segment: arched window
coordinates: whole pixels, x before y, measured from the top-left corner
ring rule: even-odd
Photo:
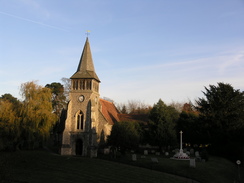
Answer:
[[[83,130],[84,128],[84,117],[82,111],[79,111],[77,114],[77,120],[76,118],[77,122],[77,129],[79,130]]]

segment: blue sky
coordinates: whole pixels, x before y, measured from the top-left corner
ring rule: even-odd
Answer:
[[[125,103],[129,100],[134,100],[151,105],[157,102],[160,98],[167,103],[173,102],[184,102],[202,97],[203,87],[211,84],[215,85],[219,82],[229,83],[236,89],[244,90],[244,0],[238,0],[146,0],[68,0],[0,0],[0,95],[9,93],[20,99],[19,91],[21,83],[37,80],[39,84],[44,86],[53,82],[61,82],[62,77],[69,78],[76,71],[86,37],[86,31],[90,29],[89,39],[96,71],[101,81],[100,88],[101,97],[107,97],[112,99],[117,103]]]

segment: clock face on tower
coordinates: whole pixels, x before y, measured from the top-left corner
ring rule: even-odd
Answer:
[[[79,102],[83,102],[85,98],[83,95],[80,95],[78,98]]]

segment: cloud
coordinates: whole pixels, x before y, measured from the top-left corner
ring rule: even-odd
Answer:
[[[229,56],[224,58],[225,61],[221,64],[219,68],[219,72],[222,74],[224,74],[228,68],[232,67],[236,67],[234,66],[238,67],[239,64],[244,63],[244,53],[239,53],[241,54],[233,55]]]
[[[36,21],[29,19],[18,16],[4,12],[0,11],[0,14],[6,15],[10,17],[11,17],[25,21],[29,22],[43,26],[48,27],[54,29],[60,30],[62,31],[66,31],[68,30],[59,27],[47,24],[37,21]]]

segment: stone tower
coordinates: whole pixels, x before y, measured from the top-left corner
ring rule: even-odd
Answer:
[[[95,71],[91,53],[89,41],[87,36],[80,60],[77,70],[71,77],[71,89],[69,95],[70,99],[67,110],[67,116],[65,122],[64,130],[62,136],[61,155],[78,155],[85,156],[96,157],[97,155],[98,140],[101,127],[100,121],[101,117],[99,98],[99,87],[100,81]]]

